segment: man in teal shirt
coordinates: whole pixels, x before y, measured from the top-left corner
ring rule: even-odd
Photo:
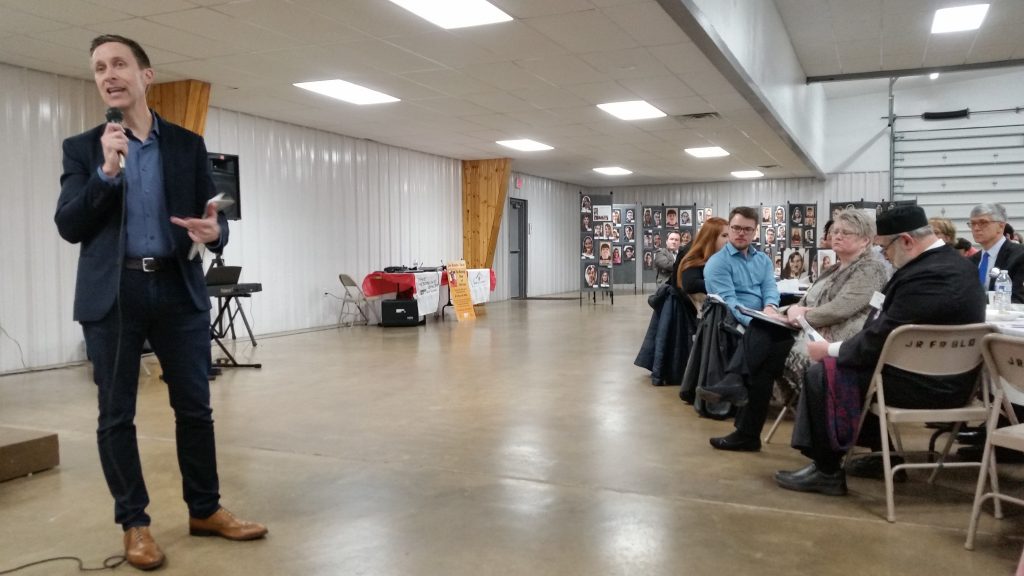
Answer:
[[[757,213],[751,207],[737,207],[730,212],[729,243],[709,259],[705,268],[705,280],[708,293],[721,297],[737,320],[747,328],[729,363],[722,381],[703,385],[696,390],[699,396],[709,402],[729,402],[741,408],[736,417],[736,430],[727,436],[711,439],[710,443],[715,449],[737,451],[756,451],[761,448],[760,433],[765,421],[775,377],[781,374],[786,357],[794,342],[793,331],[760,320],[751,325],[752,318],[738,311],[739,306],[761,311],[770,316],[778,316],[779,294],[775,280],[773,263],[767,255],[750,247],[751,240],[756,237]]]

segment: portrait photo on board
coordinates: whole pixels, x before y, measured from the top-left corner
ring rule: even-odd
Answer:
[[[692,226],[692,222],[691,209],[680,209],[679,214],[680,222],[680,226]]]
[[[612,209],[610,205],[597,205],[593,207],[594,220],[593,218],[593,222],[610,222]]]
[[[591,198],[588,196],[581,196],[581,213],[592,213],[592,207]]]
[[[597,286],[597,267],[592,264],[587,266],[584,271],[584,285],[589,288],[593,288]]]
[[[671,208],[667,208],[665,212],[665,227],[674,229],[679,227],[678,209],[673,207]]]
[[[610,242],[601,242],[599,250],[599,264],[602,266],[610,266],[612,262],[612,246]]]
[[[635,210],[632,208],[630,208],[625,210],[625,217],[624,221],[628,224],[635,222]]]
[[[583,238],[582,243],[582,248],[581,259],[592,259],[595,257],[594,250],[594,238],[588,235]]]

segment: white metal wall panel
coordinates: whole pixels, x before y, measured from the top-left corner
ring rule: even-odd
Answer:
[[[262,334],[328,325],[337,320],[338,301],[323,296],[324,290],[339,291],[338,273],[345,272],[360,280],[369,271],[393,264],[434,263],[462,256],[460,161],[212,108],[207,117],[207,146],[212,151],[240,155],[243,221],[232,223],[232,238],[224,256],[229,264],[243,266],[243,282],[263,282],[264,292],[252,297],[251,308],[257,334]],[[22,346],[25,364],[13,342],[0,333],[0,373],[84,360],[84,347],[80,327],[71,319],[78,249],[59,238],[53,221],[61,170],[61,140],[102,122],[104,107],[92,83],[0,64],[0,169],[5,176],[0,192],[0,326]]]
[[[579,285],[577,277],[579,265],[578,254],[579,230],[577,197],[581,188],[567,183],[513,172],[510,177],[508,197],[527,199],[529,224],[527,278],[527,296],[541,296],[578,290]],[[508,249],[508,205],[506,204],[495,252],[494,268],[497,278],[497,286],[491,300],[504,300],[509,298]],[[523,186],[518,190],[514,183],[521,178]]]

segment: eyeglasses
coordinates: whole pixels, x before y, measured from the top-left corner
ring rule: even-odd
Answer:
[[[982,220],[969,220],[968,223],[970,228],[983,228],[991,224],[995,223],[1000,224],[1004,222],[985,219]]]
[[[882,247],[882,253],[885,253],[889,248],[894,243],[900,238],[900,235],[896,235],[896,236]]]
[[[730,228],[733,232],[739,234],[739,233],[750,234],[754,233],[755,227],[744,227],[735,225],[731,225]]]
[[[842,237],[849,237],[858,236],[858,234],[852,231],[843,229],[831,228],[829,232],[829,238]]]

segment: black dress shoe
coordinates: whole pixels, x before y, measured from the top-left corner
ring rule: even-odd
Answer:
[[[722,381],[710,386],[702,387],[698,387],[696,392],[698,396],[707,402],[712,403],[728,402],[738,407],[745,406],[748,402],[748,391],[741,378],[730,374],[725,377]]]
[[[797,471],[780,471],[775,474],[775,479],[778,485],[785,489],[803,492],[810,492],[836,496],[842,496],[847,494],[847,488],[845,474],[842,469],[832,473],[826,473],[819,470],[817,464],[813,462],[807,466]]]
[[[734,432],[726,436],[709,439],[711,446],[718,450],[750,452],[755,452],[761,450],[761,442],[759,438],[755,437],[750,437],[735,430]]]
[[[851,476],[879,480],[884,480],[884,465],[882,455],[871,455],[853,460],[846,465],[846,472]],[[894,482],[898,482],[902,483],[907,481],[907,475],[905,470],[899,470],[894,473],[893,478]],[[901,456],[891,455],[890,460],[893,467],[904,463],[904,459]]]

